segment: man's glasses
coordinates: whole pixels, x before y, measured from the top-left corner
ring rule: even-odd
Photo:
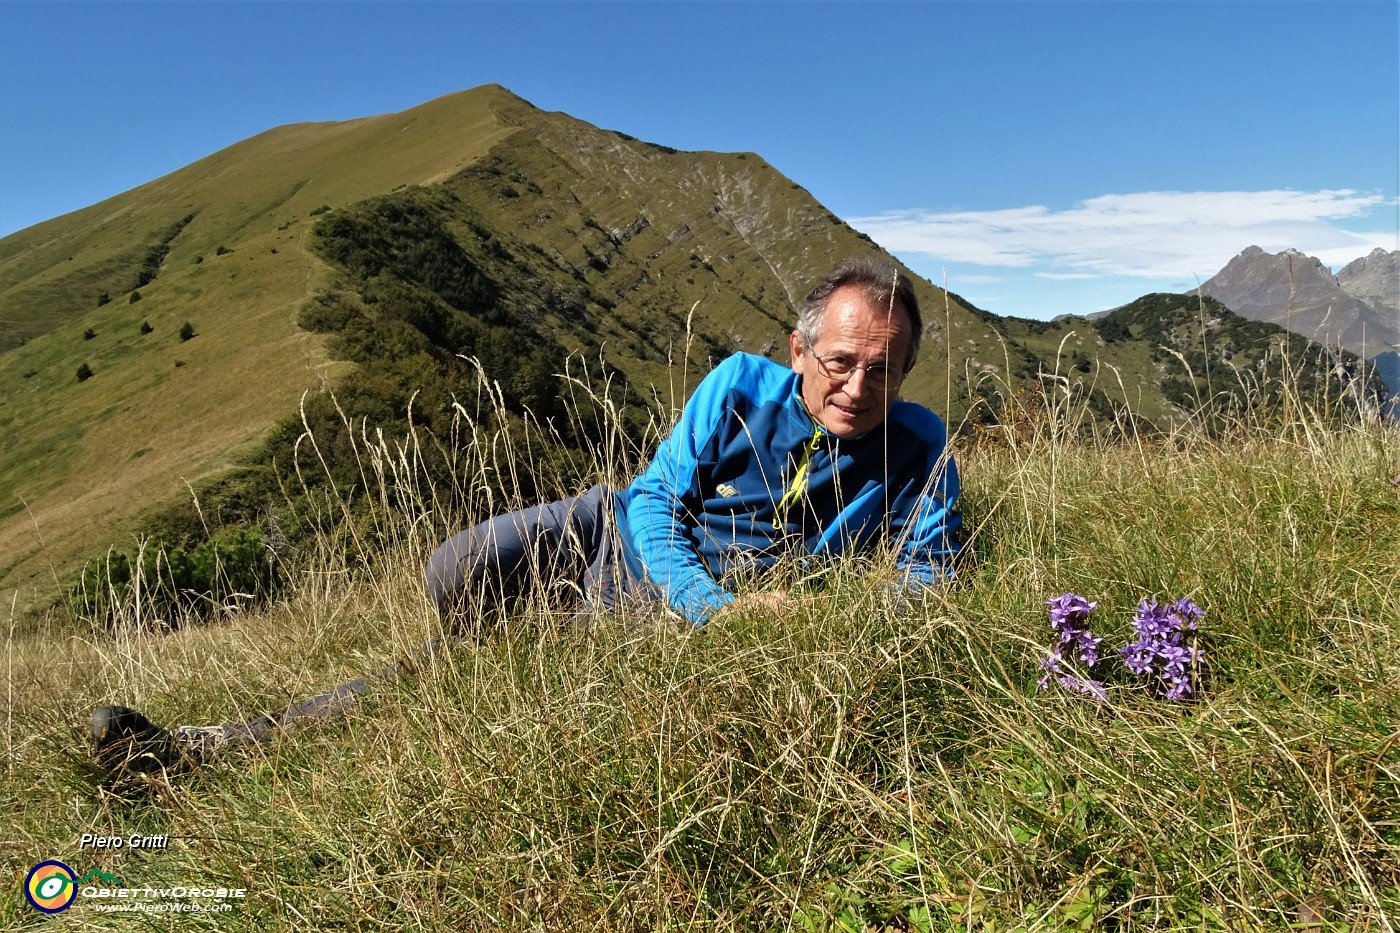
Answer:
[[[849,380],[857,370],[864,370],[865,379],[875,390],[901,382],[905,374],[895,370],[885,363],[860,364],[848,356],[836,354],[823,356],[808,348],[805,351],[815,359],[821,372],[827,377],[834,380]]]

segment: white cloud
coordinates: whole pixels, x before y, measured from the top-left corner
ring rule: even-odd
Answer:
[[[907,210],[854,218],[848,222],[893,252],[923,254],[936,261],[1013,268],[1039,267],[1043,278],[1122,276],[1153,278],[1210,277],[1247,246],[1256,245],[1271,252],[1293,247],[1335,266],[1367,254],[1375,247],[1398,249],[1396,230],[1357,232],[1344,228],[1341,222],[1363,220],[1388,202],[1379,193],[1340,189],[1315,191],[1278,190],[1250,192],[1149,192],[1102,195],[1063,210],[1032,206],[989,211],[936,212]]]

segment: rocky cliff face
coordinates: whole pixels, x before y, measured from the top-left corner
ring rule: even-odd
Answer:
[[[1251,245],[1200,287],[1202,291],[1244,317],[1273,323],[1328,345],[1339,346],[1366,357],[1373,357],[1400,344],[1400,251],[1388,253],[1380,248],[1353,262],[1335,276],[1319,260],[1292,249],[1273,254]]]
[[[1368,255],[1350,263],[1337,274],[1336,279],[1344,292],[1382,311],[1388,309],[1392,314],[1400,315],[1400,250],[1388,252],[1378,247]]]

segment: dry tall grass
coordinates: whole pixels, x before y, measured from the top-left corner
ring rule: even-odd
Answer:
[[[1052,379],[1030,413],[959,448],[971,561],[948,588],[913,604],[891,596],[876,558],[848,561],[820,580],[787,580],[808,598],[782,617],[758,612],[693,634],[658,614],[599,619],[585,632],[547,605],[523,611],[478,645],[435,657],[418,672],[381,686],[346,720],[303,730],[191,773],[104,779],[86,762],[85,716],[97,703],[128,702],[167,722],[215,722],[263,711],[385,664],[439,632],[419,578],[426,554],[466,513],[446,514],[447,491],[424,486],[414,465],[422,439],[361,434],[360,461],[380,500],[303,558],[298,584],[275,606],[158,636],[75,630],[66,622],[6,642],[2,864],[17,883],[0,897],[0,924],[39,927],[17,884],[31,865],[52,857],[138,885],[231,885],[249,893],[226,914],[181,914],[181,925],[220,928],[870,930],[1037,929],[1394,929],[1400,910],[1400,599],[1400,438],[1393,423],[1335,420],[1311,400],[1296,399],[1283,422],[1238,412],[1225,432],[1185,425],[1164,437],[1094,438],[1072,393]],[[1204,607],[1205,678],[1197,701],[1177,705],[1148,698],[1123,670],[1109,676],[1109,703],[1037,689],[1038,662],[1053,642],[1043,600],[1069,590],[1099,601],[1097,629],[1120,645],[1139,598],[1188,596]],[[519,504],[470,499],[492,479],[532,470],[531,441],[464,410],[456,449],[468,514]],[[78,849],[81,832],[170,834],[165,851]],[[618,482],[640,463],[641,448],[620,440],[599,452],[597,473]],[[81,899],[64,917],[83,929],[130,922]]]

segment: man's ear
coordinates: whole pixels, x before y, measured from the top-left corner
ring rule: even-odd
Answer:
[[[791,368],[800,375],[803,374],[803,361],[805,357],[805,343],[799,333],[794,330],[790,335]]]

